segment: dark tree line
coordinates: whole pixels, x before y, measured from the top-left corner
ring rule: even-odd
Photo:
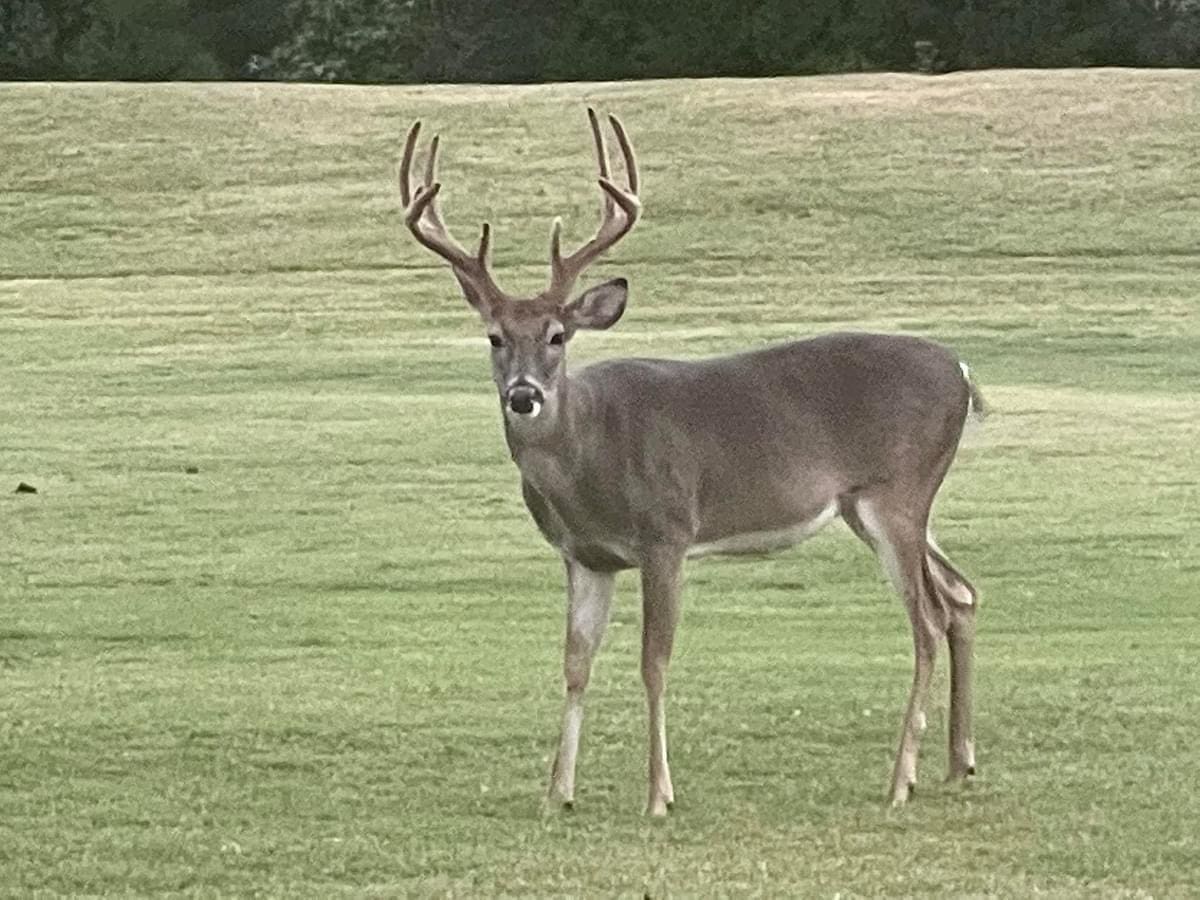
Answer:
[[[95,79],[162,80],[250,78],[362,82],[518,82],[716,75],[749,76],[871,70],[948,70],[987,67],[1120,65],[1200,67],[1200,0],[755,0],[377,0],[0,0],[0,79]]]

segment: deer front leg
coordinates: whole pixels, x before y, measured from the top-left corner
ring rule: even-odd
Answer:
[[[643,600],[643,637],[641,667],[647,698],[649,725],[649,791],[646,812],[652,816],[664,816],[674,801],[673,788],[668,764],[665,705],[666,676],[679,615],[683,554],[665,550],[651,553],[644,561],[641,569]]]
[[[569,808],[574,802],[575,771],[583,716],[583,698],[590,676],[593,659],[607,627],[614,590],[614,575],[591,570],[568,558],[567,563],[568,607],[564,659],[564,673],[566,692],[560,741],[552,771],[549,798]]]

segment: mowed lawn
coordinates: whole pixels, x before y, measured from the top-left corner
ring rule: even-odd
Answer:
[[[1192,896],[1200,884],[1200,84],[1196,73],[1098,70],[523,87],[0,85],[0,896],[59,894],[343,896]],[[515,292],[544,285],[550,220],[563,214],[570,246],[590,234],[599,207],[584,107],[621,114],[643,163],[645,216],[636,231],[590,275],[631,279],[631,306],[618,328],[573,341],[573,362],[626,354],[696,357],[844,327],[929,335],[967,358],[995,411],[966,441],[936,509],[939,540],[982,591],[977,648],[978,779],[966,789],[945,787],[946,658],[940,660],[916,801],[896,812],[882,803],[912,666],[908,621],[870,554],[840,524],[783,556],[692,563],[668,697],[677,806],[666,822],[643,819],[646,749],[635,578],[623,574],[614,619],[589,692],[575,812],[545,815],[542,805],[561,704],[562,566],[525,515],[491,386],[485,337],[446,268],[414,244],[398,216],[393,167],[404,132],[417,116],[443,135],[444,213],[464,242],[493,222],[499,280]]]

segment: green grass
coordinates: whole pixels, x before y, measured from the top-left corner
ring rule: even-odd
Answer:
[[[0,875],[0,894],[792,896],[921,895],[1188,896],[1200,881],[1200,489],[1200,268],[1197,77],[1183,72],[1089,71],[480,88],[0,85]],[[592,228],[597,208],[583,107],[589,101],[624,117],[644,164],[645,221],[592,276],[627,274],[634,293],[620,327],[575,341],[575,361],[624,354],[703,355],[844,326],[920,333],[953,344],[971,363],[996,413],[967,440],[938,505],[941,542],[982,589],[976,710],[981,778],[965,791],[943,787],[946,676],[941,660],[917,801],[897,813],[882,804],[911,665],[907,621],[870,556],[840,525],[786,556],[692,564],[670,692],[672,759],[679,805],[666,823],[643,820],[645,742],[634,579],[626,574],[589,698],[575,814],[543,816],[541,806],[560,708],[561,567],[525,515],[490,389],[484,337],[446,270],[402,233],[392,168],[406,126],[418,116],[443,133],[446,216],[465,240],[485,216],[497,227],[498,278],[514,291],[542,286],[550,218],[563,213],[571,242]]]

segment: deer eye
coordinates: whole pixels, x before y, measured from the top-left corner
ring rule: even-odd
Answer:
[[[503,339],[499,335],[489,334],[488,338],[490,343],[493,348],[499,348],[503,347]]]
[[[565,336],[565,332],[557,332],[549,336],[548,341],[550,345],[561,346],[564,342]]]

